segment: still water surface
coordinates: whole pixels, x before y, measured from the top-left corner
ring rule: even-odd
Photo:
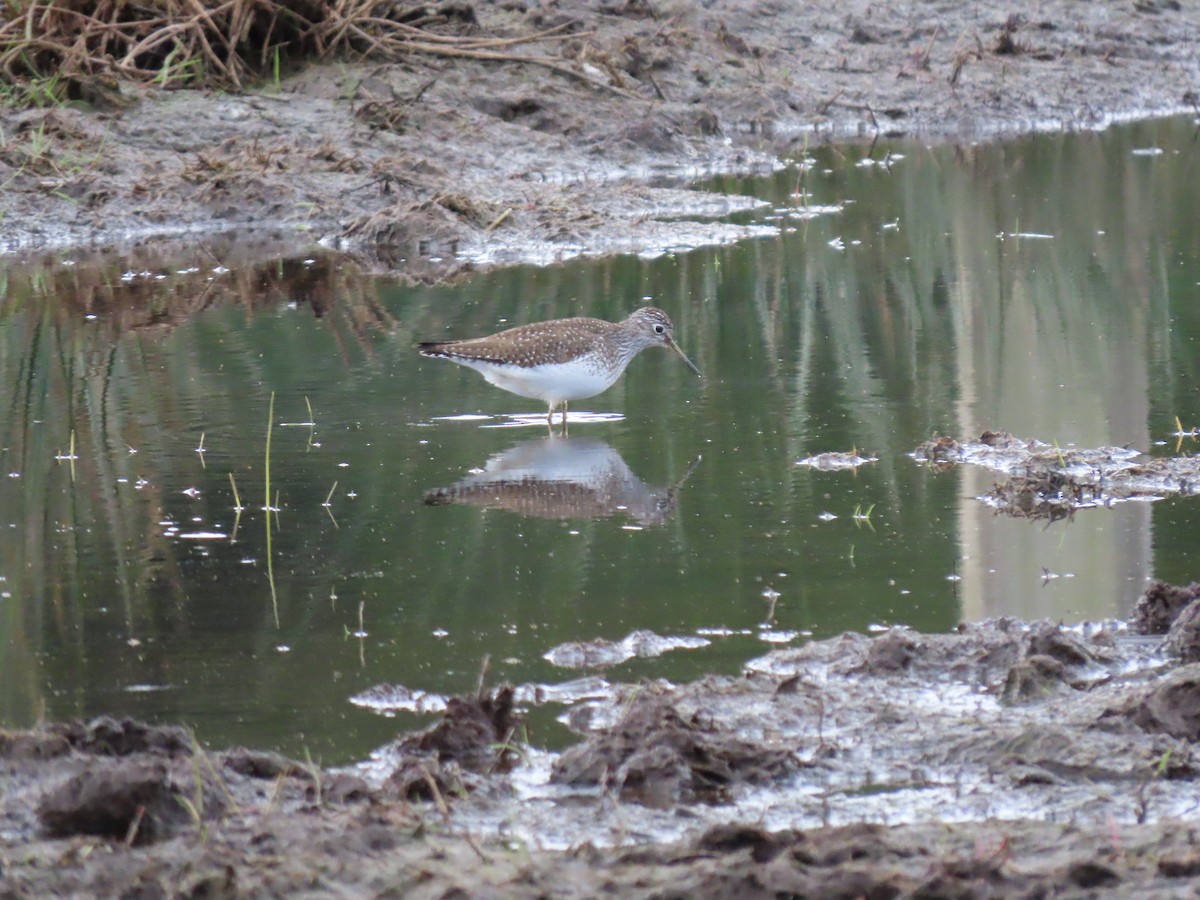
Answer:
[[[1085,135],[1044,137],[984,146],[825,148],[775,176],[706,184],[770,201],[753,219],[780,225],[779,237],[651,259],[623,258],[493,272],[448,288],[370,281],[349,262],[316,254],[254,266],[217,239],[179,258],[60,256],[0,270],[0,724],[108,713],[190,723],[211,744],[242,742],[336,762],[360,757],[393,735],[399,723],[352,704],[349,698],[381,682],[442,693],[473,689],[487,655],[493,680],[554,683],[577,676],[542,657],[562,642],[621,638],[637,629],[709,639],[708,646],[614,667],[610,680],[732,672],[777,642],[896,622],[932,631],[999,613],[1074,621],[1125,614],[1148,576],[1195,580],[1200,507],[1188,500],[1124,504],[1050,524],[997,516],[976,500],[993,482],[971,469],[934,474],[905,455],[924,439],[996,429],[1069,446],[1124,445],[1173,453],[1176,415],[1186,430],[1200,423],[1200,171],[1195,123],[1173,119]],[[468,370],[415,354],[414,340],[478,335],[532,320],[582,314],[616,319],[647,301],[672,314],[681,346],[708,376],[701,382],[670,352],[644,352],[610,392],[574,404],[569,439],[548,439],[541,404],[502,393]],[[500,470],[555,480],[491,508],[459,501]],[[822,473],[795,463],[816,452],[854,450],[879,459],[852,472]],[[273,395],[269,491],[280,512],[268,546],[265,516],[267,424]],[[534,740],[559,741],[548,713]]]

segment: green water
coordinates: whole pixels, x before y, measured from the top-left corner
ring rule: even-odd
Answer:
[[[979,472],[930,473],[905,456],[922,439],[1000,429],[1065,445],[1116,444],[1173,453],[1176,415],[1187,429],[1200,424],[1200,187],[1195,124],[1176,120],[987,146],[822,148],[806,171],[705,185],[762,196],[775,206],[756,217],[785,227],[780,237],[652,259],[624,258],[499,271],[437,289],[366,278],[350,262],[314,253],[263,265],[239,259],[236,247],[216,239],[176,256],[61,254],[0,269],[0,723],[111,713],[187,723],[212,745],[242,742],[335,762],[360,757],[404,724],[351,705],[349,697],[379,683],[447,693],[473,689],[487,655],[493,680],[557,682],[577,676],[542,659],[553,646],[649,629],[668,636],[727,629],[707,647],[623,664],[607,673],[614,680],[736,672],[745,659],[768,651],[767,631],[822,636],[888,622],[941,631],[962,620],[1008,613],[1073,621],[1124,614],[1149,576],[1196,580],[1197,502],[1129,503],[1047,525],[997,516],[973,499],[992,483]],[[681,346],[707,375],[701,382],[671,353],[646,351],[611,391],[571,407],[602,419],[572,423],[569,442],[548,443],[544,424],[513,428],[510,414],[543,412],[542,404],[499,392],[469,370],[416,355],[414,340],[475,335],[563,314],[619,318],[648,298],[673,316]],[[426,492],[452,486],[502,453],[579,473],[594,459],[621,476],[620,508],[547,506],[542,516],[465,504],[426,505]],[[804,455],[856,448],[879,459],[855,472],[825,473],[794,465]],[[279,510],[268,548],[264,510],[268,406],[274,394],[270,486]],[[839,213],[799,218],[803,202],[844,205]],[[231,473],[245,511],[236,517]],[[547,713],[540,735],[555,741]]]

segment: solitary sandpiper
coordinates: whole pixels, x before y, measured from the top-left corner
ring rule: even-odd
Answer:
[[[592,397],[613,385],[639,351],[656,345],[672,348],[697,375],[702,375],[674,340],[672,320],[660,309],[645,306],[618,323],[587,317],[557,319],[515,327],[486,337],[442,342],[422,342],[416,346],[423,356],[444,358],[479,371],[489,383],[520,396],[541,399],[549,405],[547,422],[552,425],[554,409],[562,406],[562,422],[565,429],[568,401]]]

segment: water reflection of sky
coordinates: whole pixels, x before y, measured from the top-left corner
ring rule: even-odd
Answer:
[[[217,240],[173,258],[145,250],[102,264],[87,255],[8,268],[0,315],[0,364],[6,389],[0,415],[0,620],[4,642],[0,721],[114,712],[191,722],[208,741],[267,744],[341,760],[365,753],[396,726],[347,702],[379,683],[441,693],[473,688],[487,656],[492,679],[552,683],[579,677],[544,658],[553,647],[638,633],[707,637],[707,646],[627,661],[605,673],[609,680],[733,670],[783,636],[826,635],[892,621],[945,630],[961,619],[1004,614],[1074,620],[1123,614],[1149,575],[1190,582],[1197,511],[1187,498],[1080,512],[1053,525],[1001,516],[974,499],[994,483],[986,470],[929,471],[905,455],[935,434],[967,437],[994,428],[1068,447],[1107,444],[1170,453],[1174,429],[1199,424],[1200,251],[1192,122],[1168,120],[1086,135],[1045,137],[989,146],[901,147],[889,166],[859,166],[867,148],[814,151],[812,164],[765,178],[712,185],[770,199],[782,236],[650,260],[631,258],[499,271],[448,288],[371,281],[348,262],[317,254],[262,265]],[[702,384],[669,354],[641,354],[613,390],[574,405],[569,443],[548,441],[540,406],[497,390],[470,372],[418,357],[414,340],[482,334],[525,321],[579,313],[617,319],[649,299],[672,314],[681,346],[708,376]],[[795,465],[818,452],[856,450],[877,460],[845,472]],[[277,602],[270,599],[264,505],[280,507],[270,547]],[[270,395],[276,406],[267,499],[265,441]]]

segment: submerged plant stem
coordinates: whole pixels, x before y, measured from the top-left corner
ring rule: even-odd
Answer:
[[[271,441],[273,421],[273,411],[275,395],[272,391],[269,402],[268,419],[265,446],[265,492],[264,503],[266,534],[267,569],[271,595],[274,620],[277,629],[280,624],[277,593],[273,572],[272,538],[271,519],[272,510],[271,501],[270,465],[271,459]]]

